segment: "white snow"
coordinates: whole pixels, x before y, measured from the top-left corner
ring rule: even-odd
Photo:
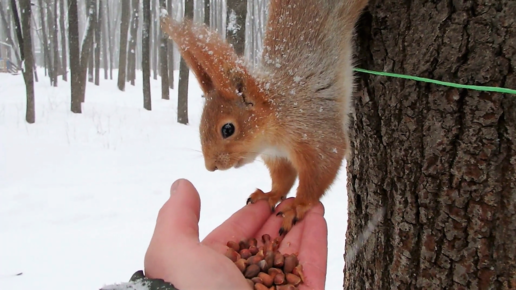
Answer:
[[[69,84],[60,79],[58,88],[51,87],[42,69],[38,69],[40,81],[35,84],[36,106],[36,124],[30,125],[25,122],[25,89],[22,75],[0,74],[0,289],[53,289],[98,289],[104,285],[127,281],[134,272],[143,268],[143,258],[151,236],[158,211],[168,197],[170,184],[178,178],[188,178],[195,184],[201,195],[202,205],[200,232],[202,238],[242,206],[250,193],[259,188],[265,191],[270,190],[270,177],[265,165],[259,160],[242,168],[219,172],[208,172],[205,168],[200,146],[198,128],[203,101],[197,82],[190,82],[189,95],[189,126],[176,123],[176,91],[171,92],[171,101],[160,100],[160,80],[151,80],[153,110],[149,112],[143,109],[141,72],[137,72],[136,86],[126,85],[126,92],[119,92],[115,80],[108,81],[101,79],[99,88],[88,82],[82,115],[70,113]],[[347,204],[345,170],[344,166],[334,185],[323,199],[329,231],[329,256],[326,289],[340,289],[343,281],[343,253],[347,223]]]

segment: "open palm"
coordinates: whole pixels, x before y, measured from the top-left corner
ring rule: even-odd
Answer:
[[[249,285],[242,274],[230,259],[224,255],[228,241],[239,241],[255,237],[258,241],[263,234],[269,234],[272,238],[276,237],[281,224],[282,219],[271,213],[267,202],[263,201],[245,206],[234,214],[222,224],[210,233],[203,241],[199,241],[199,234],[198,225],[200,213],[200,198],[194,186],[188,180],[179,180],[172,186],[170,199],[166,202],[160,211],[157,220],[155,230],[145,257],[145,274],[150,278],[160,278],[173,284],[180,289],[248,289]],[[305,280],[303,284],[299,285],[299,289],[324,289],[327,263],[327,228],[322,203],[310,211],[284,238],[278,250],[282,253],[297,253],[300,262],[303,266]],[[294,199],[288,199],[278,206],[279,210]]]

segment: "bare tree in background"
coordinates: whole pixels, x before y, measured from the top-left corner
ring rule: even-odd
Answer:
[[[158,71],[158,65],[159,45],[160,41],[159,34],[160,29],[159,24],[159,10],[157,4],[157,0],[152,0],[151,11],[153,19],[152,32],[152,42],[151,49],[152,57],[152,61],[153,79],[157,81]]]
[[[204,19],[203,21],[206,26],[210,27],[210,12],[211,14],[210,7],[210,0],[204,0]]]
[[[118,78],[118,87],[121,91],[125,91],[125,86],[127,65],[127,61],[128,31],[130,23],[130,6],[131,2],[128,0],[126,0],[121,3],[122,8],[121,9],[122,11],[120,29],[120,44],[119,55]]]
[[[162,99],[170,100],[169,86],[168,65],[168,55],[167,50],[168,36],[160,29],[159,29],[161,37],[161,41],[159,55],[160,70],[162,89]],[[166,0],[160,0],[160,9],[167,9],[166,4]],[[168,16],[171,17],[171,15]]]
[[[19,68],[21,64],[21,59],[18,48],[17,50],[16,47],[11,31],[11,28],[9,20],[8,22],[4,11],[5,11],[2,3],[0,0],[0,17],[2,22],[1,22],[4,29],[4,31],[6,38],[7,43],[13,48],[15,54],[17,67],[18,66]]]
[[[110,13],[110,5],[111,1],[106,1],[106,10],[107,14],[106,21],[107,29],[107,33],[109,48],[109,77],[111,81],[113,78],[113,74],[112,72],[114,64],[114,46],[115,46],[113,38],[115,37],[112,32],[111,29],[111,21],[117,21],[118,19],[117,18],[119,17],[116,17],[112,20],[109,18],[111,14]]]
[[[181,57],[180,65],[178,89],[178,101],[177,122],[184,124],[188,124],[188,97],[189,75],[189,69],[184,59]],[[193,0],[185,0],[184,18],[193,20],[193,13],[194,5]]]
[[[95,72],[94,81],[95,85],[99,86],[100,80],[100,60],[102,41],[102,33],[101,35],[102,29],[102,2],[103,1],[99,0],[98,5],[98,11],[99,12],[95,11],[95,51],[94,49],[95,55]]]
[[[54,54],[53,57],[53,80],[54,86],[58,86],[58,77],[62,71],[60,61],[59,51],[59,47],[58,28],[59,30],[58,21],[58,0],[53,0],[53,9],[48,9],[49,23],[53,23],[52,24],[53,29],[49,29],[49,33],[51,30],[52,40],[52,49]],[[47,4],[48,6],[48,1]]]
[[[34,85],[34,73],[33,75],[34,62],[32,48],[31,23],[32,13],[30,0],[19,0],[21,15],[21,24],[16,3],[16,0],[11,0],[11,7],[15,23],[15,28],[17,35],[20,51],[20,55],[21,59],[24,64],[23,73],[26,89],[26,97],[27,101],[26,108],[26,122],[30,124],[35,123],[35,108]]]
[[[150,111],[152,108],[151,100],[150,79],[150,35],[152,31],[151,28],[151,13],[150,0],[143,0],[143,15],[142,38],[142,70],[143,92],[143,98],[144,108]]]
[[[45,68],[48,69],[48,75],[50,79],[51,85],[55,85],[53,83],[53,71],[51,57],[50,53],[46,27],[45,20],[45,7],[42,0],[38,0],[39,15],[40,19],[40,23],[42,35],[42,43],[44,54]]]
[[[152,9],[151,9],[153,17],[152,34],[153,35],[152,40],[152,50],[151,48],[152,56],[152,61],[153,79],[157,81],[158,71],[158,62],[159,48],[160,38],[159,34],[160,29],[159,24],[159,12],[157,0],[152,0]]]
[[[67,58],[66,32],[65,21],[65,1],[67,0],[59,0],[60,2],[60,15],[59,20],[61,36],[61,41],[62,69],[62,79],[67,82],[67,73],[68,75],[67,69],[68,71]]]
[[[96,4],[97,0],[89,0],[87,3],[88,6],[87,11],[88,15],[87,20],[87,27],[82,45],[80,62],[81,64],[81,102],[85,102],[86,79],[86,75],[88,67],[88,63],[90,60],[93,53],[93,48],[94,34],[96,22],[96,17],[97,13]]]
[[[68,29],[69,51],[70,60],[71,98],[71,111],[74,113],[82,113],[81,102],[81,67],[80,58],[79,35],[79,28],[78,15],[77,0],[68,0]]]
[[[247,12],[247,0],[227,0],[227,5],[226,38],[229,43],[233,45],[234,48],[237,55],[242,56],[245,51],[245,38],[246,34],[245,32]]]
[[[137,34],[139,22],[139,0],[132,0],[132,14],[130,28],[129,48],[128,55],[127,80],[130,81],[131,85],[135,86],[135,82],[136,72],[135,74],[136,66],[136,56]]]
[[[104,72],[104,79],[107,80],[108,78],[108,61],[109,55],[108,57],[107,49],[109,42],[107,38],[107,31],[105,23],[109,21],[111,21],[111,19],[109,19],[109,14],[106,15],[106,8],[107,4],[105,0],[99,0],[99,10],[98,25],[98,29],[101,30],[102,36],[101,35],[102,41],[102,56]]]
[[[168,74],[169,80],[168,84],[170,89],[174,89],[174,42],[169,37],[168,41],[167,46],[168,57],[167,55],[168,61]],[[173,18],[173,2],[172,0],[168,0],[167,7],[169,16]]]

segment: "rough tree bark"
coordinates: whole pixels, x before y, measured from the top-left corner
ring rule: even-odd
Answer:
[[[229,43],[232,44],[238,56],[242,56],[245,51],[245,30],[247,11],[247,0],[227,0],[227,9],[226,32],[226,38]]]
[[[351,154],[348,160],[348,206],[349,218],[346,243],[345,289],[516,289],[516,96],[446,87],[399,79],[360,74],[354,101],[355,115],[351,123]],[[511,0],[457,1],[448,0],[428,1],[372,0],[358,27],[357,66],[367,69],[400,73],[466,84],[498,86],[516,88],[516,2]],[[361,249],[353,250],[372,215],[380,208],[386,209],[383,219]]]
[[[130,18],[130,1],[126,0],[127,1],[122,1],[121,9],[122,11],[120,29],[120,46],[119,50],[118,81],[118,88],[122,91],[126,90],[125,89],[126,70],[127,64],[127,45],[128,33]]]
[[[80,59],[79,36],[78,10],[77,5],[77,0],[68,0],[68,34],[69,46],[70,68],[70,75],[71,83],[70,81],[71,91],[71,111],[74,113],[82,113],[81,102],[81,68]]]
[[[152,107],[151,104],[150,76],[150,35],[152,31],[151,28],[151,19],[150,0],[143,0],[143,9],[142,44],[142,70],[143,92],[143,98],[144,108],[150,111]]]
[[[161,39],[159,54],[160,71],[162,90],[162,99],[170,100],[169,83],[168,70],[168,63],[167,50],[168,36],[159,28]],[[166,0],[159,0],[160,9],[166,9]],[[173,17],[170,14],[169,17]]]
[[[61,33],[62,61],[62,71],[63,69],[62,80],[67,81],[68,68],[67,59],[67,52],[66,37],[65,16],[65,0],[60,0],[60,11],[59,24]]]

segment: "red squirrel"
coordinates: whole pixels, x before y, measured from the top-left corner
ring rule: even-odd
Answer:
[[[286,197],[299,175],[299,184],[294,202],[276,214],[283,217],[279,235],[284,235],[317,203],[335,179],[349,148],[348,117],[353,86],[352,57],[352,38],[355,25],[368,0],[270,0],[264,44],[264,49],[260,63],[253,69],[247,66],[244,59],[237,56],[233,48],[216,33],[204,25],[194,24],[188,20],[178,22],[171,19],[163,12],[161,16],[161,27],[177,45],[180,53],[196,77],[206,98],[200,125],[200,136],[205,165],[209,171],[237,168],[254,161],[256,157],[261,156],[268,168],[272,179],[272,191],[265,193],[259,189],[250,195],[247,204],[267,199],[273,213],[277,203]]]

